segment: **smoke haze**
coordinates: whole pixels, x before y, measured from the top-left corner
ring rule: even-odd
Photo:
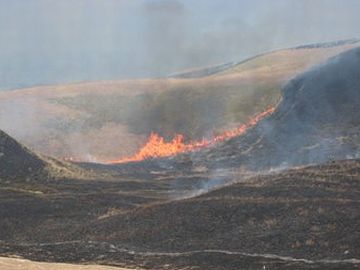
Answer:
[[[0,89],[8,89],[27,86],[81,81],[163,76],[187,68],[211,65],[229,61],[237,61],[261,52],[303,44],[360,37],[360,2],[356,0],[323,0],[313,1],[283,0],[276,1],[256,0],[241,1],[201,0],[196,1],[134,0],[80,0],[76,1],[66,0],[61,1],[49,0],[14,0],[10,1],[0,0]]]

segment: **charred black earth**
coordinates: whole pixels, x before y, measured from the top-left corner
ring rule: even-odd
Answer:
[[[24,187],[20,190],[11,185],[1,188],[0,225],[1,231],[0,254],[4,256],[19,255],[32,260],[81,263],[88,262],[125,266],[134,266],[147,269],[258,269],[264,266],[268,269],[357,269],[360,265],[359,200],[360,160],[335,161],[325,165],[301,168],[276,173],[243,178],[242,174],[232,173],[233,183],[193,197],[181,199],[169,195],[175,175],[168,175],[142,181],[133,179],[79,181],[75,180],[66,180]],[[189,174],[182,182],[197,182],[199,175]],[[210,179],[212,175],[202,174],[203,179]],[[39,190],[43,192],[35,193],[30,190]]]
[[[4,132],[0,130],[0,179],[22,179],[33,176],[41,172],[45,168],[45,163],[37,155],[33,153],[25,147],[20,144]]]

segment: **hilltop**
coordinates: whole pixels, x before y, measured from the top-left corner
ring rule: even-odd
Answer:
[[[281,50],[257,56],[246,61],[233,64],[209,73],[205,76],[181,76],[184,78],[164,78],[98,82],[53,86],[45,86],[0,93],[0,126],[8,133],[38,152],[60,158],[73,158],[79,160],[96,162],[116,159],[134,154],[144,143],[151,132],[156,132],[167,139],[180,132],[189,140],[199,139],[236,127],[245,122],[253,115],[277,104],[281,96],[281,89],[290,79],[314,65],[318,64],[343,51],[360,45],[357,41],[321,46],[310,46]]]

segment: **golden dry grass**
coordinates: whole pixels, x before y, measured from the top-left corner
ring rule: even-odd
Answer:
[[[313,65],[318,64],[330,57],[359,44],[355,44],[324,48],[282,50],[260,56],[236,66],[226,71],[208,77],[185,79],[170,78],[160,79],[146,79],[94,82],[63,85],[34,87],[0,94],[0,127],[19,140],[38,152],[60,158],[71,157],[88,161],[99,161],[110,160],[134,154],[145,141],[149,132],[154,131],[169,137],[175,133],[181,133],[190,139],[196,139],[237,126],[247,121],[250,116],[276,104],[281,96],[281,88],[289,79]]]
[[[5,270],[131,270],[128,268],[123,268],[106,266],[96,265],[77,265],[73,264],[55,263],[35,262],[28,260],[16,258],[12,258],[0,257],[0,269]]]

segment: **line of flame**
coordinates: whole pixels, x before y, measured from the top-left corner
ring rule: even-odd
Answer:
[[[114,164],[132,162],[155,158],[167,157],[186,152],[197,150],[201,148],[207,147],[230,138],[244,134],[246,130],[252,127],[257,124],[260,120],[272,113],[276,109],[272,107],[261,113],[256,115],[250,119],[248,123],[244,124],[237,128],[232,130],[227,131],[210,139],[203,139],[200,141],[195,141],[187,143],[184,142],[184,136],[180,134],[176,134],[172,140],[167,143],[164,138],[159,135],[155,133],[151,133],[146,143],[136,154],[132,156],[106,162],[108,164]]]

